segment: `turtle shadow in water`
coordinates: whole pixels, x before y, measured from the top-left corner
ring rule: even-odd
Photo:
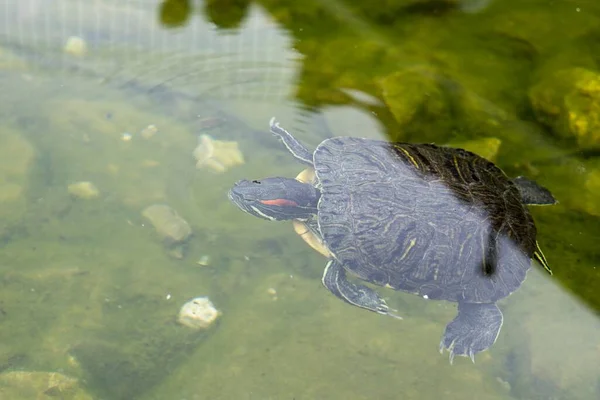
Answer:
[[[541,400],[545,399],[556,398],[557,393],[561,392],[557,385],[549,379],[544,379],[537,377],[532,370],[532,362],[533,364],[529,335],[522,324],[509,324],[505,333],[505,343],[511,344],[501,365],[502,369],[497,374],[500,381],[505,382],[509,387],[510,392],[515,398],[522,399]]]
[[[116,400],[130,400],[139,397],[157,385],[174,370],[178,368],[211,333],[218,329],[219,321],[208,330],[193,330],[175,323],[175,316],[170,315],[171,308],[157,303],[156,298],[144,295],[139,295],[117,310],[108,309],[104,314],[107,320],[102,322],[105,328],[87,333],[85,338],[70,350],[81,366],[85,380],[89,389],[104,398]],[[124,310],[128,310],[135,315],[122,315]],[[108,307],[116,308],[116,305]]]

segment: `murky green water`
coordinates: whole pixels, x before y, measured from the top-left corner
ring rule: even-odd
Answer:
[[[0,8],[0,280],[0,399],[595,399],[600,397],[600,157],[600,4],[593,1],[503,0],[395,0],[374,6],[360,1],[164,1],[7,0]],[[410,294],[381,291],[405,320],[387,318],[345,305],[320,285],[326,260],[303,243],[288,223],[269,223],[240,212],[225,196],[238,179],[279,175],[294,177],[302,168],[267,131],[272,115],[310,147],[333,134],[463,146],[491,158],[511,176],[523,174],[550,188],[560,202],[557,206],[532,208],[540,243],[555,274],[551,277],[535,266],[520,289],[499,303],[506,319],[496,343],[472,362],[459,356],[451,366],[437,348],[445,326],[456,315],[455,303],[426,301]],[[156,203],[170,205],[194,231],[184,247],[165,244],[141,211]],[[201,134],[238,145],[244,164],[226,163],[221,173],[206,165],[196,169],[193,153]],[[195,331],[176,323],[179,309],[188,299],[207,295],[223,314],[209,330]],[[86,199],[69,194],[69,184],[91,181],[99,194]],[[82,38],[86,49],[64,49],[69,37]],[[233,145],[216,143],[224,155],[238,156]]]

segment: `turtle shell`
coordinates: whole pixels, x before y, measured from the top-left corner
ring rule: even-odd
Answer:
[[[346,268],[365,281],[420,295],[427,298],[477,303],[495,301],[508,295],[518,288],[525,278],[536,246],[536,228],[527,208],[522,202],[518,189],[500,169],[485,159],[465,150],[437,146],[396,143],[349,137],[338,137],[324,140],[314,152],[314,164],[321,195],[318,207],[318,227],[325,245],[334,257]]]

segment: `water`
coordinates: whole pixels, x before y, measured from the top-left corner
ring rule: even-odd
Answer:
[[[468,1],[457,4],[405,0],[374,7],[351,1],[203,3],[135,1],[6,0],[1,8],[0,49],[0,398],[193,399],[595,399],[600,397],[600,280],[598,240],[600,236],[600,162],[598,158],[598,45],[600,6],[591,1]],[[465,146],[490,157],[511,176],[523,174],[548,187],[561,203],[550,207],[530,207],[538,228],[538,239],[555,275],[534,267],[519,290],[499,303],[505,318],[498,340],[489,350],[476,356],[476,364],[459,356],[451,367],[437,347],[445,326],[456,315],[456,304],[424,300],[414,295],[380,290],[404,318],[401,322],[345,305],[319,283],[327,260],[306,246],[288,223],[265,222],[240,212],[225,196],[238,179],[296,175],[302,168],[267,132],[272,115],[310,147],[333,134]],[[237,142],[246,162],[221,173],[195,168],[192,152],[203,132],[218,140]],[[182,249],[164,244],[141,212],[155,202],[168,204],[190,224],[194,234]],[[175,323],[180,306],[197,296],[209,296],[222,315],[210,330],[198,333]],[[90,200],[71,197],[66,187],[82,180],[92,182],[101,194]],[[81,57],[62,50],[70,36],[83,37],[88,51]],[[139,133],[152,123],[159,131],[147,140]],[[563,120],[545,111],[558,104]]]

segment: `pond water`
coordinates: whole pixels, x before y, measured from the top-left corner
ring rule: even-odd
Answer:
[[[600,399],[600,14],[600,3],[590,0],[394,0],[375,5],[353,0],[162,1],[140,0],[5,0],[0,8],[0,308],[0,398],[13,399],[485,399]],[[241,212],[226,196],[235,181],[273,176],[295,177],[303,168],[268,131],[273,116],[311,150],[328,137],[343,135],[415,143],[434,143],[465,148],[492,160],[510,176],[525,175],[551,190],[559,204],[530,208],[538,230],[537,238],[554,275],[534,263],[520,289],[498,302],[505,320],[494,346],[470,359],[439,354],[438,347],[446,325],[456,316],[457,304],[381,288],[377,290],[404,319],[389,318],[345,304],[320,284],[327,260],[300,239],[289,221],[269,222]],[[178,322],[179,308],[195,297],[208,297],[220,313],[207,329],[193,329]]]

